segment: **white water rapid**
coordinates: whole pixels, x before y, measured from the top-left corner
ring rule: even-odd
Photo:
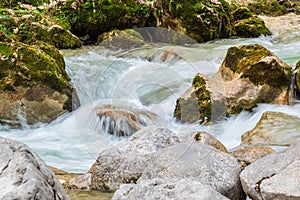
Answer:
[[[283,30],[270,26],[274,36],[249,39],[233,39],[221,40],[195,45],[188,47],[159,45],[133,50],[129,52],[121,52],[111,51],[99,46],[88,46],[81,49],[64,51],[67,70],[77,91],[82,106],[78,110],[60,117],[51,124],[44,124],[37,128],[12,129],[5,126],[0,126],[0,136],[15,139],[27,144],[37,152],[48,165],[72,172],[86,172],[95,160],[98,154],[105,149],[117,144],[123,138],[116,138],[103,132],[100,121],[95,112],[95,107],[108,104],[129,106],[144,112],[153,113],[158,116],[159,120],[153,123],[168,127],[180,135],[195,130],[204,130],[216,136],[229,149],[233,148],[239,144],[241,135],[255,126],[264,111],[279,111],[300,117],[300,105],[288,106],[282,106],[266,104],[259,105],[252,113],[245,112],[212,126],[201,126],[197,124],[182,124],[176,123],[172,116],[177,98],[189,87],[197,71],[210,76],[216,73],[229,47],[243,44],[258,43],[269,49],[285,62],[293,66],[300,60],[300,29],[296,27],[291,33],[290,29]],[[162,63],[161,57],[164,50],[174,52]]]

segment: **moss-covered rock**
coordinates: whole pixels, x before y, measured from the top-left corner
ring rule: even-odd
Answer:
[[[261,35],[271,35],[271,33],[269,29],[266,26],[264,22],[261,18],[257,17],[251,17],[249,18],[240,20],[233,26],[235,26],[236,34],[237,36],[249,38],[250,37],[258,37]]]
[[[291,80],[291,67],[282,61],[270,51],[258,44],[252,44],[228,48],[227,54],[218,72],[219,75],[222,79],[226,90],[227,110],[228,113],[237,113],[244,109],[250,110],[258,104],[256,103],[268,103],[289,104],[289,91]]]
[[[254,14],[261,15],[278,16],[283,15],[291,11],[298,11],[297,4],[289,0],[246,0],[248,1],[240,0],[227,0],[230,2],[240,6],[244,6],[249,8]]]
[[[178,120],[182,122],[195,122],[200,120],[201,122],[205,122],[205,121],[210,119],[211,115],[211,111],[212,103],[211,98],[210,91],[207,90],[207,87],[205,79],[199,74],[197,74],[193,80],[192,87],[189,89],[187,91],[182,97],[178,98],[176,105],[176,107],[174,113],[174,117]]]
[[[13,9],[0,9],[0,29],[3,33],[2,35],[6,34],[6,39],[0,36],[1,41],[7,41],[7,38],[12,38],[10,39],[27,44],[35,44],[43,42],[53,45],[60,49],[73,48],[77,48],[82,46],[82,42],[74,35],[70,31],[66,30],[61,27],[57,25],[43,13],[45,11],[35,8],[20,7]]]
[[[0,110],[0,118],[2,123],[7,123],[13,125],[19,125],[23,122],[30,124],[35,124],[39,122],[49,122],[53,120],[63,113],[72,110],[72,91],[73,89],[69,82],[69,78],[65,70],[65,64],[62,56],[57,49],[46,44],[40,46],[34,45],[27,45],[22,43],[16,42],[9,43],[5,42],[0,42],[0,99],[1,103]]]
[[[116,30],[104,33],[98,37],[98,41],[99,45],[110,48],[116,48],[127,49],[139,47],[143,46],[145,43],[143,38],[140,33],[139,33],[132,29],[128,29],[124,30]]]
[[[251,11],[246,7],[239,7],[235,9],[232,13],[234,20],[235,21],[245,19],[249,19],[247,18],[253,17],[253,15]]]

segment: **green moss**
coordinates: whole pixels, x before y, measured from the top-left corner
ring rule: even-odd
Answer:
[[[258,37],[261,35],[271,35],[271,34],[270,30],[266,27],[264,21],[261,19],[257,17],[251,17],[246,19],[240,20],[235,24],[236,34],[237,36],[244,37]]]
[[[253,15],[250,10],[246,7],[239,7],[232,12],[232,14],[235,22],[237,20],[247,19],[253,16]]]
[[[20,86],[27,87],[31,87],[35,85],[49,85],[53,89],[60,92],[65,93],[67,90],[70,95],[72,88],[68,81],[69,81],[68,77],[64,69],[64,62],[60,62],[47,54],[37,46],[31,46],[20,43],[7,43],[1,42],[0,45],[1,49],[5,49],[5,52],[14,52],[13,54],[9,53],[6,53],[8,59],[0,60],[0,90],[8,89],[9,87],[12,91],[14,87]],[[0,53],[1,58],[3,56],[2,51]],[[54,54],[58,55],[54,50]],[[61,55],[61,60],[63,59]]]
[[[285,14],[288,12],[288,7],[289,9],[292,5],[283,0],[284,1],[272,0],[258,0],[254,2],[249,4],[248,7],[254,13],[259,15],[260,14],[268,15],[273,16],[277,16]]]
[[[234,72],[241,74],[241,78],[247,78],[256,85],[261,85],[266,84],[272,87],[276,88],[289,87],[290,83],[291,71],[290,67],[281,66],[278,62],[268,61],[263,61],[263,59],[269,56],[275,56],[271,52],[262,46],[258,44],[249,44],[251,45],[246,45],[238,47],[233,47],[229,48],[226,56],[224,61],[224,65],[229,68]]]
[[[206,89],[206,82],[203,77],[199,76],[201,75],[196,75],[193,80],[192,85],[195,91],[195,92],[198,102],[200,116],[200,120],[204,121],[206,117],[209,121],[211,117],[211,113],[212,105],[210,92]]]

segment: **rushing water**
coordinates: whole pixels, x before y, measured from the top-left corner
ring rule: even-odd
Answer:
[[[96,107],[107,104],[128,106],[148,112],[153,113],[159,117],[160,125],[168,127],[177,133],[182,134],[196,130],[203,130],[213,134],[230,149],[240,144],[240,136],[245,132],[253,128],[265,110],[279,111],[295,115],[300,117],[300,105],[288,106],[269,105],[263,104],[254,109],[253,113],[245,112],[212,126],[200,126],[196,124],[180,124],[175,122],[172,116],[177,97],[183,94],[190,85],[192,79],[198,71],[208,76],[216,73],[229,47],[242,44],[257,43],[261,44],[273,52],[284,61],[293,66],[300,58],[300,31],[287,32],[274,28],[272,30],[274,35],[270,37],[263,37],[252,39],[235,39],[221,40],[190,46],[177,46],[157,45],[133,50],[126,52],[108,50],[98,46],[88,46],[78,50],[63,51],[66,60],[67,70],[76,89],[82,105],[78,110],[60,117],[52,123],[35,128],[26,128],[21,131],[4,126],[0,127],[0,135],[26,143],[38,153],[44,160],[49,165],[72,172],[86,172],[95,160],[98,154],[103,150],[119,143],[123,138],[116,138],[104,133],[100,121],[95,112]],[[163,63],[161,60],[162,53],[166,50],[173,52]]]

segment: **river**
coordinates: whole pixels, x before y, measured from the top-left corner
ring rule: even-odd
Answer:
[[[83,173],[87,171],[96,159],[100,152],[117,144],[125,138],[116,138],[105,133],[99,123],[99,119],[95,113],[95,108],[100,105],[107,104],[130,106],[142,110],[152,112],[159,116],[160,124],[169,128],[178,134],[183,134],[196,130],[204,130],[216,136],[229,150],[240,144],[241,135],[255,126],[264,111],[280,111],[300,117],[300,105],[288,106],[261,104],[251,113],[244,111],[238,115],[229,118],[212,126],[201,126],[197,124],[180,124],[175,121],[172,114],[175,107],[176,100],[191,84],[192,78],[199,72],[209,76],[215,74],[220,66],[229,47],[243,44],[258,43],[269,49],[285,62],[293,67],[300,58],[300,38],[299,17],[295,18],[291,17],[287,18],[277,18],[274,22],[272,18],[267,18],[267,23],[274,36],[245,39],[232,39],[220,40],[188,46],[173,46],[162,44],[157,44],[139,49],[124,51],[109,50],[99,46],[86,46],[81,49],[62,51],[65,57],[67,71],[78,94],[82,106],[74,112],[63,115],[50,124],[42,124],[38,128],[26,127],[22,129],[12,129],[6,126],[0,126],[0,136],[18,140],[30,146],[47,164],[70,172]],[[162,52],[167,51],[175,53],[170,55],[163,63],[161,60]],[[286,20],[290,20],[287,26],[280,26],[280,22],[287,24]]]

